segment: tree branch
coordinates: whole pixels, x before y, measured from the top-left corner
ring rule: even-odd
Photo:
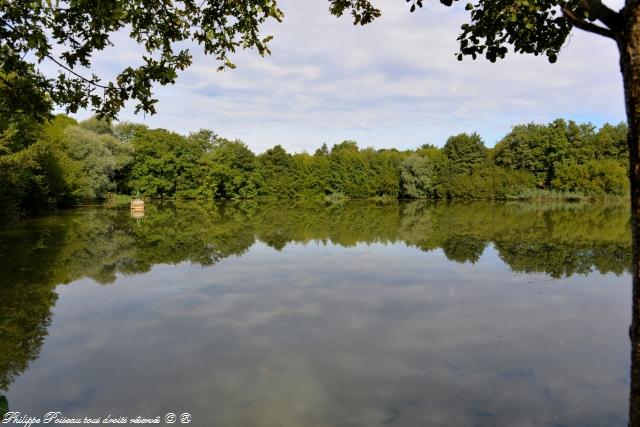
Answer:
[[[576,16],[576,14],[568,9],[562,7],[562,12],[565,17],[572,25],[585,31],[593,33],[616,40],[616,34],[611,30],[607,28],[599,26],[589,22],[583,20]]]
[[[599,20],[609,28],[614,31],[619,31],[623,25],[621,13],[616,12],[601,2],[601,0],[580,0],[584,8],[589,11],[589,16]]]
[[[77,77],[82,80],[94,86],[104,89],[108,89],[108,87],[100,84],[93,80],[90,80],[79,74],[74,71],[60,62],[56,60],[56,59],[49,55],[45,55],[47,58],[59,66]]]

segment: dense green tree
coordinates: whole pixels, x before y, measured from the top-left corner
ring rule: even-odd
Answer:
[[[134,193],[139,192],[144,195],[165,197],[173,195],[176,190],[176,185],[178,177],[178,147],[183,144],[185,138],[175,133],[160,129],[137,132],[132,141],[134,153],[131,169],[127,178],[127,187]]]
[[[146,125],[128,122],[120,122],[112,127],[113,134],[119,141],[127,143],[131,143],[136,135],[141,132],[148,130],[148,127]]]
[[[561,164],[557,167],[556,176],[552,183],[553,188],[560,190],[567,191],[581,192],[590,195],[603,195],[607,194],[618,195],[623,195],[627,193],[628,189],[628,183],[626,167],[617,160],[606,159],[598,161],[590,160],[581,164],[572,161]]]
[[[329,150],[327,144],[325,143],[323,143],[321,147],[316,150],[314,154],[316,156],[326,156],[329,154]]]
[[[79,123],[79,126],[100,135],[113,135],[114,133],[113,126],[107,120],[102,120],[95,116],[89,118]]]
[[[261,196],[275,198],[290,198],[294,196],[296,183],[293,158],[287,151],[278,144],[257,157],[255,171],[252,175],[247,192],[248,195]]]
[[[491,164],[482,164],[473,168],[471,173],[461,173],[450,177],[446,187],[448,198],[461,200],[462,199],[493,200],[506,200],[523,192],[534,187],[534,177],[529,173],[522,171],[513,171],[495,166]]]
[[[578,124],[573,121],[556,120],[550,126],[564,127],[564,131],[568,144],[568,157],[573,159],[579,163],[583,163],[596,157],[596,141],[595,126],[589,123]]]
[[[401,178],[402,192],[403,196],[411,198],[422,199],[435,198],[437,194],[436,188],[437,178],[436,174],[437,170],[433,156],[428,156],[413,154],[402,161],[400,168],[401,170]]]
[[[295,169],[297,172],[296,180],[297,192],[300,197],[311,199],[325,196],[328,192],[329,164],[328,151],[325,143],[323,146],[312,156],[306,153],[300,153],[293,155],[292,159],[295,165]],[[320,155],[318,151],[321,151]]]
[[[65,134],[65,141],[66,154],[71,161],[65,171],[67,181],[71,190],[70,197],[82,199],[96,199],[114,188],[110,179],[115,169],[115,160],[100,135],[77,126],[73,126],[66,129]]]
[[[99,134],[88,129],[82,126],[70,126],[65,129],[63,141],[66,154],[71,161],[65,168],[65,173],[70,191],[69,196],[75,199],[90,199],[103,198],[107,192],[116,190],[116,177],[123,178],[123,172],[131,162],[133,154],[133,147],[118,140],[108,132]]]
[[[568,157],[569,145],[565,132],[566,124],[563,120],[557,120],[548,126],[531,123],[526,125],[518,125],[513,127],[511,132],[495,145],[494,158],[497,165],[516,170],[523,170],[534,174],[538,181],[539,186],[549,186],[554,177],[556,164],[563,161]]]
[[[449,162],[449,168],[453,174],[457,173],[470,172],[473,166],[483,162],[487,156],[487,151],[483,141],[477,133],[470,134],[463,133],[458,135],[452,136],[447,140],[444,146],[444,152]]]
[[[366,189],[366,179],[364,171],[365,167],[363,159],[359,152],[359,148],[355,141],[344,141],[333,145],[329,158],[329,170],[328,187],[331,194],[340,194],[355,198],[364,198],[368,196]]]
[[[21,114],[0,120],[0,212],[4,216],[19,208],[24,206],[26,199],[34,197],[35,193],[42,194],[46,193],[44,188],[45,178],[39,166],[44,157],[48,155],[48,151],[45,142],[39,138],[42,131],[42,125],[34,123]]]
[[[130,139],[134,152],[131,168],[127,175],[126,184],[130,192],[151,196],[168,197],[176,195],[180,197],[195,197],[198,193],[198,181],[201,176],[199,163],[205,154],[212,150],[217,138],[211,131],[203,130],[185,137],[173,132],[162,129],[151,130],[144,128],[131,128],[129,129],[116,129],[124,135],[131,134]]]
[[[627,127],[625,123],[620,123],[616,125],[606,123],[598,130],[596,137],[596,156],[598,159],[603,158],[610,158],[628,162],[628,151],[626,138],[627,134]]]
[[[355,141],[345,141],[334,145],[329,156],[327,187],[328,193],[342,195],[352,198],[391,197],[397,198],[400,193],[400,165],[403,155],[396,150],[376,150],[369,148],[360,150]]]
[[[245,196],[251,175],[255,166],[255,156],[244,143],[238,140],[231,141],[223,138],[217,138],[209,150],[203,154],[199,160],[200,166],[198,173],[198,194],[207,198],[236,198]]]
[[[200,172],[198,163],[205,153],[210,151],[217,137],[211,130],[203,130],[190,134],[187,138],[176,139],[176,145],[171,146],[171,150],[175,156],[175,171],[176,175],[175,182],[175,191],[174,195],[178,197],[194,197],[197,193],[197,182],[200,175]]]
[[[384,149],[380,150],[366,149],[363,154],[368,157],[368,165],[367,169],[370,177],[367,181],[369,186],[369,193],[375,197],[383,197],[396,198],[400,197],[401,190],[400,183],[400,165],[405,156],[396,149]]]

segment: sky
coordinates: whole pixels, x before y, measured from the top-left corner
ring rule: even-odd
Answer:
[[[175,85],[154,88],[159,102],[155,116],[134,114],[132,104],[120,114],[119,119],[138,122],[187,134],[202,128],[210,129],[223,137],[242,140],[257,153],[279,144],[292,152],[313,151],[323,143],[331,144],[353,139],[362,147],[410,149],[426,143],[443,146],[449,136],[463,132],[479,132],[487,146],[493,146],[516,124],[532,122],[547,123],[558,117],[601,125],[606,122],[617,123],[624,120],[623,92],[616,47],[613,41],[574,29],[556,64],[549,64],[545,57],[510,55],[494,64],[483,59],[458,61],[455,57],[460,26],[469,18],[462,1],[447,9],[435,0],[428,0],[423,8],[411,14],[404,0],[377,0],[384,16],[368,26],[354,26],[349,17],[337,18],[329,14],[327,0],[278,0],[285,17],[283,23],[267,23],[263,28],[264,35],[272,34],[271,55],[263,58],[255,51],[245,51],[232,56],[237,69],[218,72],[215,58],[202,55],[194,43],[194,64],[181,74]],[[140,49],[122,33],[112,39],[117,46],[95,57],[93,72],[108,78],[139,59]],[[604,2],[618,10],[623,0]],[[88,118],[90,112],[76,114],[77,119]]]

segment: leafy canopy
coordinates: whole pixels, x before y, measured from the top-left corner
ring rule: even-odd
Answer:
[[[610,9],[599,0],[476,0],[467,2],[465,7],[470,13],[470,22],[463,24],[458,39],[460,47],[457,57],[461,61],[465,55],[474,59],[481,54],[493,62],[506,56],[510,45],[516,53],[522,53],[547,56],[550,62],[556,62],[558,54],[573,26],[614,39],[622,32],[622,16]],[[369,0],[330,0],[332,13],[340,16],[349,10],[354,18],[354,24],[367,24],[381,15],[380,9],[375,8]],[[406,0],[411,4],[410,8],[411,12],[423,6],[423,0]],[[450,7],[456,0],[439,0],[443,4]]]
[[[101,118],[115,118],[128,100],[134,101],[136,112],[154,113],[157,100],[152,97],[153,84],[173,84],[179,72],[192,64],[192,52],[184,45],[192,41],[201,46],[204,53],[214,56],[221,64],[219,69],[236,68],[228,56],[238,49],[255,49],[262,55],[269,53],[268,43],[272,36],[262,37],[259,27],[269,19],[282,20],[283,15],[275,0],[100,0],[0,0],[0,113],[25,113],[38,118],[46,117],[54,104],[65,107],[68,112],[74,112],[81,108],[94,110]],[[462,25],[457,57],[483,55],[492,62],[504,57],[510,45],[515,52],[547,56],[550,62],[556,62],[558,54],[573,26],[612,38],[622,37],[622,17],[598,0],[477,0],[467,3],[466,8],[470,13],[470,22]],[[125,67],[110,81],[105,82],[95,74],[90,74],[90,67],[95,54],[113,45],[113,35],[125,32],[144,49],[140,65]],[[338,17],[350,13],[356,25],[366,25],[382,15],[370,0],[329,0],[329,11]],[[47,75],[37,66],[46,61],[59,68],[56,75]],[[423,5],[423,0],[408,0],[412,12]],[[445,6],[451,6],[455,0],[440,0]]]
[[[74,112],[81,108],[90,108],[102,117],[114,118],[127,100],[135,101],[136,112],[154,113],[156,100],[152,96],[152,84],[157,83],[164,85],[174,83],[178,73],[192,63],[192,54],[183,42],[194,42],[201,46],[205,54],[213,55],[221,64],[220,69],[235,67],[228,56],[238,49],[255,48],[261,54],[270,53],[267,45],[270,38],[260,36],[258,27],[268,19],[282,20],[282,14],[274,0],[245,0],[223,1],[179,0],[175,1],[157,0],[0,0],[0,113],[25,113],[39,117],[46,116],[52,103],[65,106],[68,112]],[[95,54],[113,45],[112,39],[116,32],[125,32],[145,50],[140,65],[126,67],[112,81],[104,83],[96,74],[87,75]],[[60,69],[56,76],[45,75],[36,65],[48,61]]]

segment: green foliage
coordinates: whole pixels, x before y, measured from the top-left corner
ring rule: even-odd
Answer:
[[[290,154],[283,148],[279,145],[276,146],[262,154],[257,156],[255,172],[251,177],[247,194],[252,195],[273,198],[292,198],[295,194],[296,177],[295,164]]]
[[[5,1],[0,3],[0,11],[4,24],[0,29],[0,61],[4,66],[0,94],[11,111],[21,111],[36,117],[44,117],[54,103],[74,112],[81,108],[90,108],[105,117],[114,118],[128,100],[134,100],[136,110],[154,114],[156,101],[153,97],[152,88],[155,83],[165,85],[174,83],[179,72],[192,64],[192,53],[183,44],[189,41],[198,42],[205,54],[213,55],[221,64],[220,69],[235,67],[228,56],[240,48],[255,49],[262,55],[270,53],[267,43],[273,38],[260,36],[260,26],[270,20],[282,20],[283,14],[274,0],[245,0],[226,2],[186,0],[174,3],[154,0],[114,0],[100,3],[76,1],[64,3],[64,7],[58,7],[58,1]],[[483,55],[492,62],[504,57],[511,47],[514,52],[547,56],[550,63],[555,61],[573,26],[613,38],[623,35],[620,15],[599,2],[571,0],[510,1],[478,0],[465,6],[470,13],[470,22],[461,26],[459,57]],[[124,68],[111,82],[103,82],[95,75],[83,75],[77,70],[90,67],[95,54],[111,45],[114,34],[123,32],[142,47],[143,53],[140,66]],[[338,17],[350,12],[355,24],[364,25],[381,16],[381,11],[368,0],[329,0],[330,12]],[[34,65],[43,61],[52,63],[59,72],[47,75]],[[423,0],[410,0],[412,12],[423,5]],[[601,27],[588,22],[599,19],[606,27]],[[440,0],[449,7],[455,0]],[[63,46],[61,50],[55,51],[53,46]]]
[[[566,158],[569,145],[564,129],[564,121],[557,121],[547,126],[535,124],[520,125],[514,126],[511,132],[495,145],[494,156],[496,165],[516,170],[524,170],[535,175],[540,186],[549,186],[555,172],[555,164],[562,161]]]
[[[212,145],[211,149],[203,154],[199,160],[200,166],[198,173],[198,183],[197,194],[206,198],[238,198],[246,194],[248,184],[255,165],[255,156],[244,143],[238,140],[232,141],[218,137]]]
[[[442,249],[447,259],[460,263],[470,262],[474,264],[478,261],[486,246],[485,242],[476,238],[463,235],[453,235],[445,240],[442,245]]]
[[[382,204],[364,201],[329,204],[322,201],[299,201],[264,200],[257,204],[250,201],[235,201],[212,203],[180,200],[161,204],[149,202],[145,208],[145,217],[139,220],[131,218],[128,210],[114,209],[69,210],[57,214],[19,221],[0,230],[0,275],[10,287],[1,288],[10,295],[10,288],[35,300],[51,301],[49,291],[58,284],[71,282],[82,277],[89,277],[103,284],[113,283],[116,273],[133,274],[147,271],[155,264],[173,264],[188,261],[209,266],[229,256],[242,254],[258,240],[281,249],[288,242],[329,241],[342,246],[351,246],[361,243],[401,243],[427,250],[442,248],[451,260],[462,262],[477,260],[488,243],[500,246],[499,255],[533,271],[567,274],[575,273],[570,262],[562,273],[557,270],[564,259],[572,254],[581,257],[582,269],[598,266],[599,271],[621,273],[630,268],[631,242],[628,233],[628,206],[624,204],[540,204],[468,202],[446,203],[394,201]],[[545,263],[537,259],[546,249],[564,254],[545,269]],[[0,302],[10,308],[21,300],[17,296]],[[0,309],[0,316],[20,314]],[[37,317],[49,311],[43,309]]]
[[[78,124],[83,128],[101,135],[113,135],[114,133],[113,128],[110,123],[105,120],[102,120],[95,116],[94,116]]]
[[[458,39],[460,47],[457,57],[460,61],[465,56],[470,56],[475,60],[478,56],[483,55],[492,62],[505,57],[510,49],[516,53],[540,55],[547,55],[548,61],[554,64],[573,26],[599,35],[616,39],[624,37],[623,12],[616,12],[599,1],[559,0],[518,1],[504,0],[477,0],[466,4],[465,8],[470,14],[470,21],[462,25]],[[370,0],[330,0],[332,13],[339,16],[350,10],[354,19],[354,24],[366,24],[381,16],[380,10],[375,8]],[[423,6],[423,0],[406,0],[411,4],[410,11]],[[633,16],[637,4],[627,5],[627,12]],[[450,6],[458,0],[439,0],[443,5]],[[592,22],[598,19],[603,27]]]
[[[573,172],[567,169],[569,164],[583,165],[587,163],[592,166],[599,162],[608,165],[615,165],[612,173],[619,174],[619,163],[626,160],[626,127],[623,123],[616,126],[605,124],[597,133],[591,124],[577,124],[572,121],[567,122],[559,119],[547,125],[532,124],[515,126],[496,146],[493,154],[494,162],[499,166],[531,172],[536,176],[539,187],[575,191],[581,191],[581,183],[571,181]],[[624,194],[618,185],[615,190],[610,186],[606,193]],[[555,181],[560,165],[565,165],[560,179]],[[583,193],[594,193],[591,188]],[[581,182],[586,182],[583,177]]]
[[[154,130],[141,130],[136,133],[131,142],[134,150],[132,166],[127,178],[127,187],[131,193],[138,192],[146,196],[159,197],[171,196],[177,191],[189,190],[195,181],[188,181],[185,177],[196,175],[197,161],[202,153],[202,148],[196,143],[176,133],[161,129]]]
[[[548,199],[532,192],[535,186],[594,197],[602,195],[625,195],[624,174],[624,125],[606,125],[597,131],[592,125],[557,120],[547,125],[518,125],[493,149],[487,149],[478,134],[462,134],[450,137],[442,149],[426,144],[414,150],[359,148],[355,141],[342,141],[329,149],[325,143],[312,155],[305,153],[289,154],[279,145],[257,156],[241,141],[221,138],[208,129],[184,136],[162,129],[150,129],[145,126],[131,123],[110,124],[95,117],[79,123],[61,114],[41,124],[23,115],[4,116],[0,124],[0,198],[3,216],[21,209],[28,211],[75,203],[82,200],[106,198],[110,193],[139,194],[147,197],[223,199],[271,198],[284,199],[299,198],[321,200],[371,199],[388,201],[399,198],[504,200],[509,199]]]
[[[599,159],[604,158],[617,159],[621,161],[628,161],[627,132],[628,132],[627,125],[624,123],[613,125],[606,123],[601,127],[596,136],[596,157]]]
[[[70,203],[83,199],[103,198],[109,191],[115,190],[131,160],[133,150],[131,146],[118,140],[94,119],[79,125],[73,120],[63,115],[59,115],[41,124],[22,116],[7,121],[0,135],[0,166],[0,197],[4,214],[21,209],[30,211],[51,208],[63,203]],[[90,129],[100,130],[99,134]]]
[[[400,193],[400,165],[403,155],[396,150],[375,150],[371,148],[360,150],[354,141],[345,141],[333,146],[331,152],[328,157],[326,189],[325,194],[342,194],[349,198],[367,198],[383,196],[397,198]]]
[[[329,150],[327,144],[325,143],[323,143],[321,147],[318,149],[316,151],[314,155],[315,156],[326,156],[329,154]]]
[[[214,56],[221,64],[221,69],[236,67],[230,62],[229,54],[241,48],[254,48],[262,55],[269,53],[268,42],[272,38],[259,35],[260,26],[269,19],[282,20],[282,13],[273,0],[245,0],[221,3],[216,1],[196,2],[189,0],[175,2],[139,0],[83,1],[62,2],[46,0],[30,1],[0,1],[0,14],[3,24],[0,28],[0,61],[3,65],[0,88],[0,102],[7,106],[3,110],[25,113],[34,118],[43,118],[49,113],[52,103],[65,107],[69,113],[82,108],[90,108],[102,116],[114,118],[128,100],[134,100],[136,112],[154,113],[156,101],[153,97],[152,86],[158,83],[162,85],[173,84],[179,72],[192,64],[192,53],[183,47],[185,42],[192,41],[201,46],[204,53]],[[80,69],[90,67],[94,56],[112,44],[114,35],[124,32],[143,49],[140,65],[128,67],[120,71],[112,82],[103,82],[95,75],[82,75]],[[50,63],[54,67],[35,67],[43,61]],[[54,69],[59,71],[45,75],[43,70]]]
[[[40,193],[44,192],[42,186],[44,179],[39,165],[47,154],[46,148],[42,142],[38,142],[38,134],[41,130],[41,126],[37,125],[31,128],[31,123],[18,119],[4,122],[0,122],[1,127],[0,142],[0,213],[6,215],[18,209],[32,195],[36,192]]]
[[[608,194],[621,196],[627,194],[629,183],[627,172],[625,166],[616,160],[610,159],[598,160],[590,160],[582,164],[574,162],[566,162],[558,166],[555,178],[552,183],[553,188],[563,191],[579,191],[585,194],[593,196],[600,196]]]
[[[6,117],[0,138],[0,198],[3,204],[1,213],[9,214],[20,209],[25,209],[31,211],[54,207],[58,201],[64,197],[67,189],[64,177],[64,171],[61,164],[64,157],[64,150],[62,140],[65,128],[76,122],[63,116],[57,116],[45,125],[32,121],[26,116],[17,115]]]
[[[7,390],[14,378],[25,370],[29,362],[37,358],[51,321],[51,310],[57,298],[52,286],[44,286],[37,284],[22,286],[15,284],[11,284],[0,287],[3,297],[0,302],[0,390]]]
[[[402,161],[400,168],[401,173],[402,196],[410,198],[421,199],[438,198],[439,171],[444,170],[443,166],[447,160],[445,156],[436,149],[426,155],[412,154]]]
[[[513,195],[534,187],[534,178],[531,174],[521,171],[513,171],[489,164],[483,164],[472,169],[471,174],[463,173],[452,176],[449,181],[447,188],[449,199],[506,200]]]
[[[476,132],[470,135],[463,133],[458,135],[452,136],[447,140],[444,146],[444,152],[449,162],[449,168],[452,174],[470,172],[475,165],[483,162],[487,156],[487,150],[480,136]]]
[[[65,131],[63,141],[65,153],[69,161],[65,169],[66,180],[70,189],[69,195],[74,199],[91,199],[104,198],[107,192],[115,191],[117,187],[113,177],[122,176],[121,172],[128,167],[132,159],[133,149],[130,145],[122,143],[109,133],[97,133],[82,126],[69,126]]]

